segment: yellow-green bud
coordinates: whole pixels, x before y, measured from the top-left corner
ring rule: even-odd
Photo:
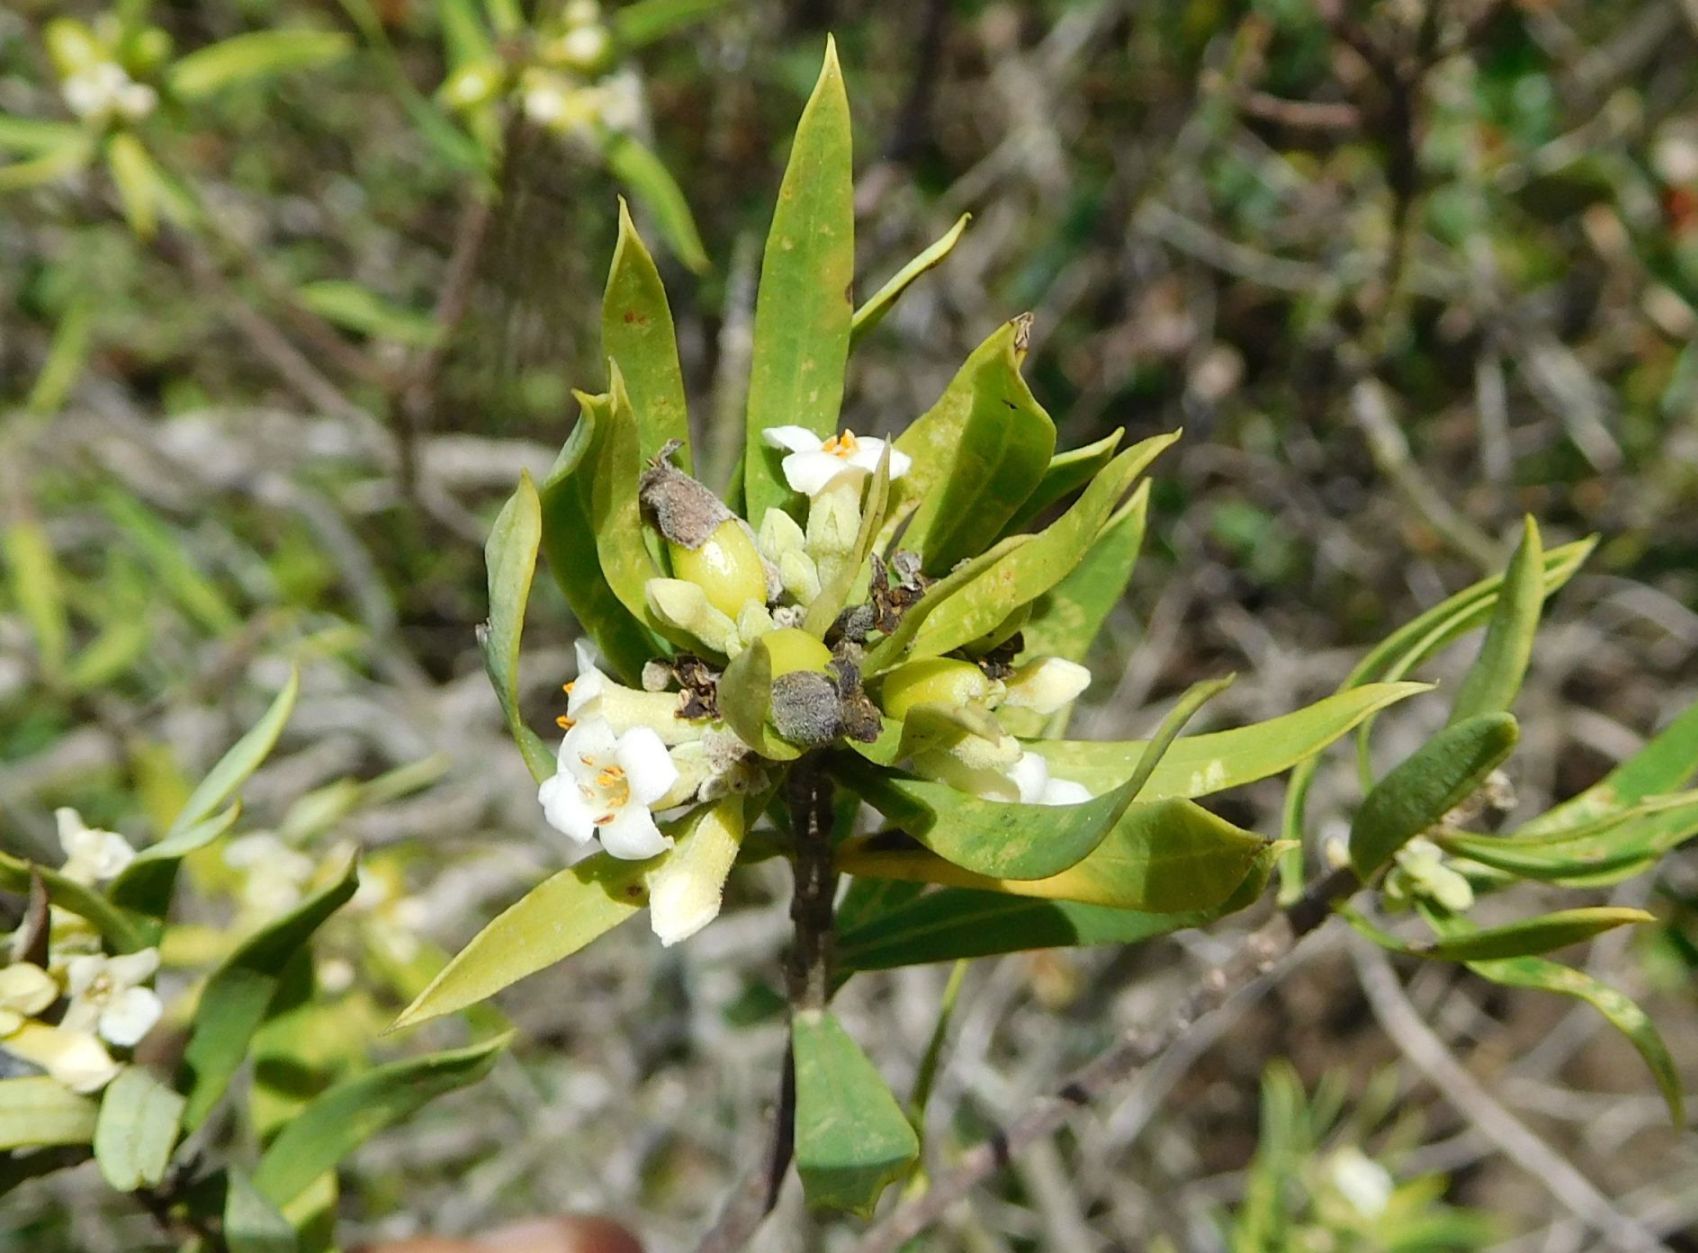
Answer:
[[[832,659],[832,655],[820,639],[799,628],[789,627],[774,630],[761,637],[761,641],[766,647],[771,664],[771,674],[775,678],[785,674],[800,671],[823,672]]]
[[[737,520],[729,519],[720,523],[697,548],[668,541],[674,575],[701,586],[710,604],[734,621],[750,601],[765,605],[767,597],[767,578],[764,564],[746,528]]]
[[[901,720],[916,705],[935,704],[955,708],[986,699],[993,691],[994,683],[979,667],[963,660],[939,657],[909,662],[891,671],[883,678],[880,703],[886,715]]]
[[[712,605],[705,589],[692,580],[654,578],[644,584],[645,595],[650,609],[663,623],[694,638],[713,651],[731,656],[740,649],[735,623],[730,617]]]

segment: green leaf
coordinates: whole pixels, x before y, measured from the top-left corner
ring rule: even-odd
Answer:
[[[357,283],[344,280],[322,280],[301,285],[294,293],[305,308],[341,328],[373,338],[415,347],[430,347],[439,341],[442,329],[430,315],[413,310],[386,298]]]
[[[542,511],[541,546],[554,577],[579,624],[596,643],[612,671],[629,683],[635,682],[644,664],[664,650],[644,625],[646,610],[634,614],[613,590],[598,558],[593,488],[614,421],[610,397],[575,393],[581,405],[580,417],[540,491]]]
[[[971,213],[963,213],[949,231],[915,257],[893,276],[853,314],[851,326],[851,344],[856,343],[879,324],[909,287],[923,275],[941,263],[953,249],[971,220]]]
[[[68,653],[70,626],[57,560],[46,532],[31,518],[23,516],[10,523],[1,536],[12,596],[34,635],[42,672],[50,681],[62,674]]]
[[[699,21],[724,7],[728,0],[634,0],[615,9],[608,17],[616,40],[624,48],[637,48],[656,41],[688,25]]]
[[[674,324],[661,278],[653,260],[637,232],[624,201],[620,200],[618,239],[602,304],[603,354],[619,363],[638,422],[640,459],[654,458],[669,441],[681,442],[682,469],[690,471],[689,430],[683,377],[678,357]]]
[[[1159,914],[953,888],[917,893],[911,885],[856,879],[845,902],[836,954],[840,973],[886,969],[1036,949],[1132,943],[1206,924],[1251,905],[1264,891],[1272,861],[1258,863],[1237,891],[1218,909],[1203,912]],[[869,882],[878,895],[862,894],[861,908],[852,915],[848,908],[858,888]]]
[[[74,140],[68,138],[62,145],[25,160],[0,165],[0,194],[28,189],[56,182],[85,167],[96,153],[95,144],[78,127],[78,133]]]
[[[433,5],[441,32],[448,65],[452,71],[466,65],[497,60],[498,52],[480,17],[478,6],[470,0],[436,0]]]
[[[113,489],[101,492],[101,505],[151,568],[162,591],[170,595],[192,617],[214,635],[226,635],[241,629],[245,620],[188,557],[188,547],[159,517],[129,494]]]
[[[186,1100],[139,1065],[126,1066],[104,1091],[93,1140],[94,1151],[101,1175],[112,1188],[126,1193],[158,1185],[166,1175]]]
[[[1118,428],[1107,436],[1089,445],[1054,455],[1036,486],[1007,524],[1005,530],[1010,531],[1024,529],[1046,509],[1084,487],[1110,463],[1124,435],[1124,428]]]
[[[1349,907],[1338,907],[1354,928],[1387,950],[1410,956],[1462,962],[1505,959],[1538,955],[1588,940],[1615,927],[1655,921],[1654,915],[1640,909],[1616,907],[1585,907],[1555,912],[1494,927],[1451,934],[1428,943],[1409,943],[1379,928]]]
[[[1370,715],[1410,696],[1431,690],[1430,684],[1407,683],[1371,684],[1339,692],[1305,708],[1250,726],[1176,739],[1156,763],[1139,797],[1140,801],[1210,795],[1278,774],[1326,748]],[[1058,773],[1097,792],[1111,788],[1126,780],[1146,749],[1145,742],[1038,740],[1028,746],[1046,758]]]
[[[108,888],[108,896],[116,905],[162,919],[167,911],[178,865],[182,858],[222,837],[233,827],[241,812],[241,803],[235,802],[219,813],[141,850]]]
[[[260,720],[230,748],[189,796],[166,834],[168,840],[203,822],[228,801],[271,752],[290,717],[299,691],[299,671],[291,667],[290,675]]]
[[[999,879],[972,873],[910,843],[905,837],[874,836],[848,841],[839,851],[839,867],[848,873],[1159,913],[1175,913],[1214,908],[1230,897],[1258,862],[1269,859],[1269,843],[1182,799],[1132,804],[1099,844],[1082,861],[1056,875],[1040,879]]]
[[[1652,1073],[1670,1111],[1674,1126],[1684,1125],[1682,1085],[1679,1072],[1652,1020],[1630,998],[1585,973],[1535,955],[1501,960],[1468,962],[1468,968],[1490,981],[1505,986],[1530,988],[1572,997],[1590,1003],[1634,1046]],[[1420,911],[1434,930],[1447,939],[1458,938],[1474,930],[1472,923],[1423,904]]]
[[[250,1040],[265,1018],[288,962],[335,911],[353,897],[358,885],[357,864],[353,860],[334,882],[246,939],[209,977],[195,1010],[193,1030],[183,1055],[183,1087],[189,1097],[182,1124],[190,1131],[200,1126],[226,1090],[246,1054]]]
[[[780,467],[783,451],[767,446],[763,432],[782,425],[799,425],[824,438],[836,432],[851,332],[854,260],[853,197],[850,112],[834,42],[828,37],[823,68],[798,125],[763,257],[755,312],[745,438],[745,515],[757,529],[768,508],[795,506]]]
[[[901,546],[921,554],[927,571],[936,574],[985,549],[1043,477],[1055,449],[1054,423],[1036,400],[1019,370],[1027,349],[1030,317],[1006,322],[970,355],[936,403],[895,440],[895,447],[912,458],[908,471],[893,487],[889,533],[901,525]]]
[[[905,612],[896,630],[873,646],[867,653],[862,673],[868,678],[905,660],[905,655],[917,633],[930,617],[1004,557],[1031,543],[1034,537],[1027,535],[1010,536],[929,586],[920,600]]]
[[[92,923],[110,946],[119,953],[132,952],[150,945],[153,941],[153,934],[146,921],[112,903],[96,890],[66,878],[57,870],[28,862],[0,851],[0,889],[20,894],[29,893],[32,875],[39,876],[52,903]]]
[[[198,101],[232,85],[295,70],[319,67],[338,60],[352,49],[352,41],[340,32],[299,29],[275,29],[239,35],[186,54],[173,64],[167,81],[170,92],[183,101]]]
[[[0,150],[27,155],[37,155],[84,142],[84,129],[76,123],[24,117],[0,113]]]
[[[643,909],[648,901],[643,879],[654,863],[623,860],[599,853],[545,880],[488,924],[443,969],[396,1020],[389,1030],[399,1030],[479,1003],[508,986],[567,957]]]
[[[1583,826],[1648,799],[1686,786],[1698,772],[1698,703],[1685,710],[1638,751],[1615,767],[1602,781],[1517,828],[1515,836],[1542,835]]]
[[[765,640],[756,638],[728,664],[719,681],[718,696],[721,715],[737,736],[762,756],[775,761],[794,760],[801,751],[778,736],[769,723],[772,681],[770,656]]]
[[[1628,878],[1654,865],[1659,858],[1698,834],[1698,792],[1659,797],[1580,826],[1531,835],[1520,831],[1504,836],[1478,836],[1442,831],[1434,837],[1446,850],[1514,876],[1577,886],[1595,886]]]
[[[1413,837],[1426,832],[1477,790],[1495,768],[1512,753],[1519,736],[1518,724],[1510,714],[1482,714],[1445,728],[1385,776],[1363,799],[1350,830],[1349,851],[1352,865],[1364,882]]]
[[[112,136],[107,145],[106,158],[125,218],[136,235],[142,239],[151,239],[157,231],[159,208],[156,173],[153,162],[138,138],[130,132],[121,132]]]
[[[223,1213],[223,1236],[230,1253],[297,1253],[299,1245],[295,1229],[279,1210],[258,1191],[249,1177],[238,1168],[230,1167],[227,1171],[228,1182]]]
[[[25,401],[26,408],[33,414],[49,416],[59,412],[71,390],[81,376],[89,356],[94,298],[84,295],[77,298],[65,309],[58,322],[47,356]]]
[[[1454,724],[1480,714],[1509,711],[1524,679],[1531,656],[1544,598],[1543,551],[1537,524],[1529,515],[1524,522],[1524,535],[1511,560],[1493,611],[1479,655],[1461,682],[1452,707],[1450,722]]]
[[[621,132],[603,131],[599,137],[603,155],[611,171],[651,213],[669,247],[688,268],[699,273],[710,269],[710,262],[684,192],[658,156],[631,136]]]
[[[1009,552],[928,618],[915,636],[909,653],[913,658],[942,655],[986,635],[1018,609],[1050,590],[1078,565],[1139,474],[1178,436],[1167,435],[1145,440],[1118,456],[1063,515],[1025,544]]]
[[[505,1035],[464,1048],[390,1062],[340,1082],[313,1099],[299,1115],[286,1124],[263,1154],[254,1175],[254,1188],[274,1205],[285,1206],[317,1179],[377,1132],[405,1118],[433,1098],[482,1079],[511,1037]]]
[[[543,741],[523,720],[518,687],[521,637],[542,533],[542,503],[527,471],[501,511],[486,542],[485,555],[488,578],[489,617],[477,633],[486,668],[511,733],[532,774],[539,783],[555,774],[555,756]]]
[[[796,1084],[795,1159],[810,1208],[844,1210],[868,1217],[886,1185],[903,1173],[919,1153],[917,1135],[876,1068],[828,1010],[799,1012],[792,1027]]]
[[[605,412],[606,434],[598,443],[598,457],[590,493],[591,518],[597,560],[610,588],[630,614],[652,626],[644,588],[647,582],[661,574],[648,548],[638,494],[641,466],[638,423],[618,363],[610,361],[610,399]]]
[[[71,1092],[46,1075],[0,1079],[0,1150],[61,1145],[85,1145],[92,1141],[96,1133],[98,1108],[94,1100]]]

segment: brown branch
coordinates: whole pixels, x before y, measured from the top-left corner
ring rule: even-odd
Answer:
[[[1090,1104],[1174,1045],[1195,1023],[1225,1006],[1294,949],[1298,941],[1319,927],[1330,916],[1332,904],[1353,892],[1360,882],[1349,868],[1337,869],[1312,885],[1302,897],[1243,940],[1232,956],[1203,976],[1162,1027],[1126,1031],[1112,1046],[1072,1074],[1008,1128],[969,1150],[953,1169],[939,1177],[927,1191],[899,1208],[855,1245],[857,1253],[892,1253],[921,1233],[1029,1146],[1058,1132],[1078,1109]]]

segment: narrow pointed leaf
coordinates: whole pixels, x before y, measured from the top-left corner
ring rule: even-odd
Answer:
[[[1479,715],[1446,728],[1385,776],[1364,799],[1354,819],[1348,841],[1351,863],[1364,882],[1412,838],[1430,829],[1462,801],[1469,797],[1513,750],[1520,734],[1515,719],[1506,713]]]
[[[762,261],[753,332],[754,341],[747,409],[744,479],[747,518],[758,528],[768,507],[795,507],[796,502],[781,473],[782,451],[766,445],[763,431],[783,425],[799,425],[823,437],[836,432],[851,332],[854,255],[851,132],[849,108],[834,43],[828,39],[824,65],[797,128]]]
[[[167,82],[171,93],[183,101],[199,100],[232,85],[295,70],[323,66],[341,58],[352,49],[352,41],[341,32],[300,29],[274,29],[236,36],[183,55],[173,65]]]
[[[67,878],[55,869],[30,863],[0,851],[0,889],[22,895],[30,893],[32,877],[39,878],[53,904],[69,911],[93,924],[110,946],[118,952],[132,952],[151,945],[156,927],[147,920],[112,902],[95,889]]]
[[[1688,792],[1657,798],[1583,825],[1542,834],[1518,832],[1505,836],[1479,836],[1462,833],[1439,832],[1438,840],[1446,850],[1515,876],[1578,886],[1594,886],[1638,874],[1670,851],[1698,835],[1698,793]]]
[[[903,1173],[917,1156],[919,1147],[915,1131],[877,1070],[829,1011],[814,1010],[798,1013],[792,1029],[796,1080],[795,1157],[809,1207],[869,1215],[886,1185]]]
[[[690,470],[689,430],[682,372],[678,357],[674,323],[659,272],[632,221],[626,204],[620,199],[619,235],[602,304],[603,354],[618,363],[638,421],[640,460],[654,457],[672,439],[681,442],[682,469]]]
[[[99,1169],[106,1182],[119,1192],[131,1192],[143,1187],[157,1186],[166,1175],[186,1101],[181,1095],[158,1080],[142,1066],[126,1066],[103,1092],[93,1145]]]
[[[729,0],[634,0],[615,9],[608,15],[616,39],[623,48],[637,48],[653,42],[711,15],[727,4]]]
[[[273,749],[292,712],[299,690],[299,670],[291,669],[290,675],[261,718],[227,751],[185,801],[167,833],[169,839],[203,822],[230,800]]]
[[[605,412],[606,436],[600,441],[594,479],[590,486],[590,503],[596,555],[608,585],[631,616],[647,623],[649,612],[644,587],[649,580],[660,575],[647,546],[638,493],[642,462],[639,452],[639,426],[618,364],[610,361],[610,400]]]
[[[151,239],[157,231],[160,206],[157,192],[158,182],[152,159],[135,134],[124,132],[113,136],[108,143],[106,152],[107,166],[119,195],[120,207],[132,230],[141,239]]]
[[[644,909],[648,899],[643,875],[654,868],[652,862],[619,860],[601,852],[545,880],[491,922],[457,954],[392,1025],[391,1030],[402,1029],[477,1004],[523,978],[556,963]]]
[[[1522,684],[1530,660],[1544,598],[1543,551],[1538,528],[1530,515],[1525,520],[1523,537],[1508,566],[1479,655],[1460,683],[1452,708],[1450,722],[1454,724],[1480,714],[1509,711]]]
[[[286,1206],[318,1178],[371,1137],[438,1096],[480,1080],[489,1070],[511,1037],[505,1035],[464,1048],[386,1063],[335,1084],[315,1098],[280,1131],[260,1159],[253,1181],[255,1189],[275,1206]]]
[[[852,315],[852,343],[857,342],[878,325],[912,284],[943,261],[954,248],[971,219],[971,213],[963,213],[950,230],[915,257],[893,276]]]
[[[523,473],[517,489],[501,510],[486,542],[485,555],[488,585],[489,618],[477,632],[485,666],[510,731],[535,779],[540,782],[554,775],[554,756],[540,736],[524,723],[520,707],[519,668],[521,638],[541,540],[542,514],[540,498],[528,473]]]
[[[1107,436],[1083,447],[1055,454],[1035,487],[1006,525],[1005,532],[1025,529],[1045,510],[1084,487],[1112,460],[1124,435],[1124,428],[1118,428]]]
[[[69,648],[69,621],[58,563],[47,535],[38,523],[26,516],[9,523],[1,537],[12,597],[31,629],[42,671],[50,679],[56,679],[63,671]]]
[[[630,135],[621,132],[605,131],[600,136],[602,151],[609,168],[651,214],[671,250],[688,268],[699,273],[709,269],[710,262],[684,192],[659,156]]]
[[[1582,826],[1618,811],[1632,807],[1649,798],[1683,788],[1698,774],[1698,702],[1676,717],[1637,752],[1624,761],[1597,784],[1517,828],[1516,835],[1541,835]]]
[[[928,619],[1003,558],[1032,542],[1033,536],[1019,535],[1010,537],[962,565],[945,577],[930,585],[919,602],[908,609],[895,630],[868,650],[863,667],[864,676],[870,677],[905,660],[915,637]]]
[[[1461,962],[1500,960],[1542,954],[1588,940],[1617,927],[1655,921],[1654,915],[1640,909],[1616,907],[1582,907],[1519,920],[1495,927],[1456,932],[1427,943],[1405,941],[1381,929],[1350,908],[1340,909],[1356,930],[1389,951],[1411,956]]]
[[[288,962],[308,942],[321,925],[355,894],[358,884],[357,864],[353,860],[335,881],[244,941],[211,975],[201,993],[183,1062],[183,1082],[178,1085],[189,1097],[182,1124],[190,1131],[200,1126],[222,1096],[247,1053],[250,1040],[265,1019]]]
[[[136,910],[155,918],[162,918],[167,911],[179,863],[187,855],[216,841],[229,832],[241,814],[241,802],[233,802],[222,811],[141,850],[109,887],[107,893],[112,902],[124,908]]]

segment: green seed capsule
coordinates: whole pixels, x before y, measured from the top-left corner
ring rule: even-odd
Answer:
[[[790,673],[801,671],[823,672],[832,659],[832,654],[818,638],[799,628],[790,627],[774,630],[760,637],[771,661],[771,673],[774,678]]]
[[[957,708],[985,699],[991,691],[992,682],[975,664],[951,658],[932,658],[907,663],[893,670],[883,678],[880,703],[886,715],[901,720],[916,705],[936,704]]]
[[[735,620],[750,601],[765,605],[767,597],[766,571],[754,542],[742,525],[734,520],[726,520],[718,525],[703,543],[694,549],[668,541],[674,575],[697,584],[706,594],[710,604]]]

